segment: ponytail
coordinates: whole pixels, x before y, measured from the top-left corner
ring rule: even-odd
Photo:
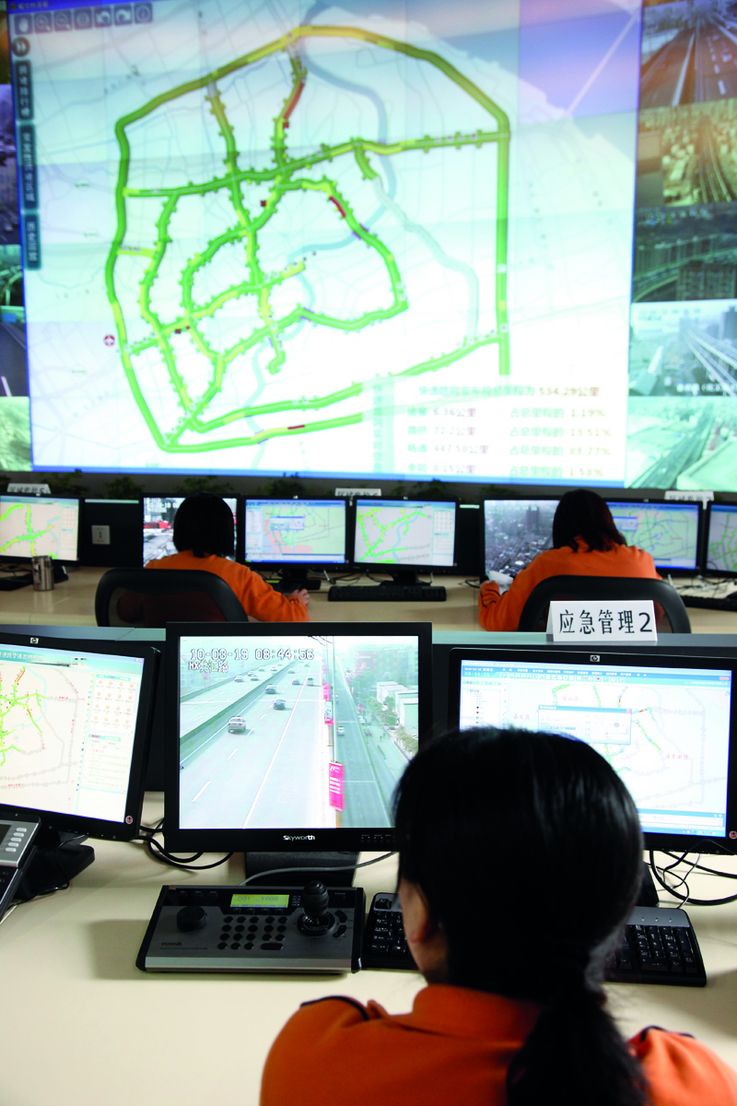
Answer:
[[[605,1007],[606,998],[602,989],[595,990],[586,987],[562,994],[543,1008],[535,1027],[522,1048],[513,1059],[507,1074],[507,1106],[535,1106],[556,1099],[570,1106],[644,1106],[647,1100],[646,1085],[640,1066]]]

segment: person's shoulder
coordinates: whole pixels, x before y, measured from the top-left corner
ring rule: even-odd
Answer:
[[[630,1041],[630,1046],[642,1065],[649,1087],[652,1106],[683,1106],[699,1100],[705,1103],[717,1103],[721,1106],[737,1106],[737,1073],[705,1045],[689,1035],[672,1032],[656,1027],[648,1027]]]

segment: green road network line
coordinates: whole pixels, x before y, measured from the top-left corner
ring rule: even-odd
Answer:
[[[305,26],[303,25],[205,75],[172,88],[116,121],[115,133],[119,149],[119,169],[115,192],[116,229],[105,266],[106,292],[114,319],[124,371],[137,405],[157,446],[169,453],[193,453],[256,444],[275,437],[318,432],[361,423],[363,413],[309,420],[304,417],[361,394],[366,384],[355,382],[330,394],[240,407],[208,420],[206,410],[221,391],[230,366],[237,359],[266,343],[271,352],[265,375],[273,377],[281,371],[287,357],[284,342],[293,326],[303,323],[355,333],[409,310],[398,262],[381,238],[365,227],[329,172],[330,163],[351,156],[365,181],[377,177],[372,160],[417,151],[497,145],[495,303],[497,324],[491,332],[466,339],[462,344],[393,374],[395,379],[431,373],[446,368],[483,346],[498,346],[499,375],[509,375],[507,285],[508,170],[510,129],[507,116],[477,85],[438,54],[356,26]],[[482,107],[494,121],[495,129],[406,139],[389,143],[355,137],[291,157],[287,141],[291,115],[297,108],[310,73],[299,58],[299,44],[313,38],[349,39],[395,52],[433,66]],[[385,306],[346,320],[300,305],[277,318],[272,307],[273,291],[305,268],[301,260],[275,273],[266,272],[259,262],[259,237],[290,193],[321,193],[353,234],[379,257],[391,286],[391,301]],[[128,184],[131,158],[128,130],[150,114],[195,91],[203,91],[225,150],[225,171],[221,176],[179,187],[136,188]],[[264,168],[239,169],[235,136],[217,86],[224,78],[281,52],[288,56],[292,85],[273,123],[271,140],[272,164]],[[152,293],[172,240],[171,225],[181,200],[189,196],[213,196],[226,191],[235,221],[189,259],[180,274],[182,311],[175,320],[163,321],[152,304]],[[133,361],[150,350],[160,354],[180,412],[175,426],[164,431],[146,399]],[[139,288],[140,313],[150,329],[150,336],[131,341],[115,284],[116,261],[125,255],[145,259],[147,267]],[[244,279],[198,305],[193,298],[194,279],[223,246],[237,244],[243,251]],[[201,325],[214,317],[223,305],[254,296],[259,323],[226,350],[214,349]],[[161,199],[162,207],[157,223],[155,245],[138,247],[127,240],[127,202],[138,198]],[[173,337],[185,333],[210,367],[210,378],[196,399],[177,367]],[[277,413],[285,414],[284,426],[216,441],[205,437],[239,420]],[[244,204],[243,185],[268,186],[268,196],[255,214]],[[192,433],[198,436],[197,442],[181,440]],[[324,174],[319,177],[303,175],[317,170]]]

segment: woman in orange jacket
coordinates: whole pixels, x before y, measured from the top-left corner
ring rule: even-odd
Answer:
[[[173,527],[173,541],[178,553],[147,562],[146,567],[153,570],[179,569],[210,572],[225,580],[240,601],[246,614],[262,622],[309,622],[308,608],[309,594],[302,588],[287,595],[280,594],[251,569],[230,559],[234,551],[234,523],[231,508],[219,497],[206,492],[185,498],[176,512]]]
[[[607,503],[596,492],[582,489],[566,492],[560,500],[553,519],[552,548],[541,553],[513,578],[502,573],[494,573],[481,586],[478,599],[480,624],[485,630],[496,631],[516,630],[525,604],[535,587],[543,580],[556,575],[579,575],[660,579],[651,555],[636,547],[627,546],[625,539],[617,529]]]
[[[737,1106],[737,1075],[707,1048],[689,1036],[650,1027],[626,1042],[608,1011],[603,983],[605,962],[636,899],[642,877],[642,841],[636,807],[619,776],[593,747],[568,737],[514,730],[479,729],[454,733],[424,745],[402,775],[396,809],[400,898],[408,944],[427,985],[416,995],[411,1012],[391,1015],[377,1003],[332,996],[302,1006],[281,1031],[267,1059],[262,1081],[261,1106],[317,1106],[345,1100],[355,1106],[383,1103],[408,1106],[533,1106],[565,1102],[566,1106]]]

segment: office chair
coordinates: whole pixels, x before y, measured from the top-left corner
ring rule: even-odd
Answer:
[[[689,617],[683,601],[675,589],[664,580],[638,578],[559,575],[545,579],[535,587],[526,602],[521,614],[518,629],[522,631],[546,631],[548,608],[551,601],[582,600],[653,600],[656,620],[656,627],[659,633],[691,633],[691,627]]]
[[[141,568],[114,568],[105,572],[99,580],[95,597],[95,613],[97,626],[162,627],[173,621],[249,621],[239,600],[226,582],[211,572],[191,570],[149,570]]]

